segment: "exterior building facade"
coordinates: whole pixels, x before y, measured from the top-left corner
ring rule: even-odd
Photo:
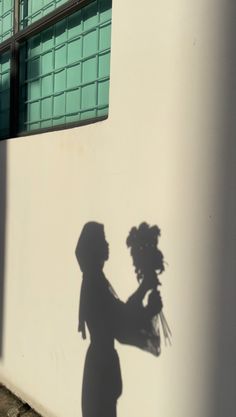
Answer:
[[[47,71],[43,37],[37,42],[28,37],[22,68],[26,71],[19,92],[21,99],[15,128],[13,116],[6,122],[14,94],[10,92],[7,77],[12,77],[9,56],[1,61],[1,77],[5,77],[0,113],[2,138],[0,145],[1,178],[0,307],[1,342],[0,381],[46,417],[81,417],[81,396],[84,361],[89,342],[78,333],[78,309],[82,275],[74,252],[84,224],[93,220],[103,224],[110,251],[104,272],[120,298],[125,301],[137,286],[133,264],[125,242],[130,230],[144,221],[161,229],[159,244],[167,263],[161,279],[164,309],[173,334],[172,347],[162,345],[159,358],[134,348],[117,343],[123,377],[123,394],[118,401],[117,416],[154,417],[233,417],[235,413],[234,395],[235,385],[234,359],[235,341],[235,210],[235,157],[234,146],[235,124],[235,25],[236,11],[232,1],[192,0],[133,2],[129,0],[112,1],[101,30],[99,49],[76,60],[79,44],[68,53],[73,38],[68,38],[69,28],[64,22],[57,36],[68,36],[57,45],[54,28],[51,48],[56,63],[56,52],[66,44],[67,61]],[[95,53],[97,61],[80,73],[80,80],[76,81],[79,70]],[[71,23],[71,30],[79,40],[78,23]],[[89,39],[87,48],[93,48],[93,40]],[[93,30],[98,31],[99,22],[94,23]],[[30,71],[35,71],[35,76],[26,78]],[[37,58],[40,66],[30,65]],[[63,1],[57,6],[64,7],[68,2]],[[69,19],[76,11],[60,20]],[[63,129],[56,130],[61,123]]]

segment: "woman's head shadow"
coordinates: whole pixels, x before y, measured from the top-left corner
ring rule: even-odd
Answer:
[[[76,248],[75,252],[78,263],[83,274],[102,270],[105,262],[109,257],[109,246],[105,238],[104,225],[93,221],[85,224],[80,235]]]

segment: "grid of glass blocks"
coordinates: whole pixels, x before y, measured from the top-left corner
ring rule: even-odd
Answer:
[[[6,52],[0,56],[0,138],[3,138],[9,136],[9,126],[10,104],[10,53]]]
[[[11,36],[12,36],[13,30],[13,10],[14,0],[0,0],[0,42],[2,42]]]
[[[109,87],[110,58],[111,24],[111,0],[97,0],[27,41],[21,51],[20,58],[20,107],[21,111],[20,124],[20,131],[31,131],[37,129],[52,127],[61,124],[65,124],[108,115]]]
[[[51,12],[55,9],[68,1],[69,0],[20,0],[20,28],[24,28],[47,14]]]

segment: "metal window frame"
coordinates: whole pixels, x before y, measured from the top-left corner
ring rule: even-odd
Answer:
[[[55,24],[59,21],[89,4],[94,2],[96,0],[68,0],[67,2],[23,29],[20,29],[20,0],[14,0],[13,23],[13,35],[1,43],[0,44],[0,55],[9,50],[11,55],[10,66],[10,131],[8,136],[0,140],[31,135],[53,131],[56,131],[89,124],[107,119],[107,116],[103,116],[85,120],[53,126],[49,128],[44,128],[31,131],[19,132],[19,53],[19,48],[20,44],[47,28]]]

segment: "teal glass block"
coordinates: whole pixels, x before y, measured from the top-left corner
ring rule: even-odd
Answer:
[[[39,0],[35,1],[36,0],[30,0],[32,1],[29,0],[28,3],[28,7],[31,11],[32,14],[41,10],[43,6],[44,2],[43,0]],[[27,1],[26,2],[27,4]]]
[[[111,30],[111,24],[100,27],[100,33],[99,46],[100,50],[101,50],[105,49],[110,48]]]
[[[78,38],[68,43],[68,55],[67,60],[68,58],[68,64],[70,64],[79,60],[82,56],[82,38]]]
[[[65,117],[63,116],[64,117],[60,117],[54,118],[52,122],[53,122],[53,126],[57,126],[61,124],[64,124],[65,122]]]
[[[89,108],[96,106],[97,91],[95,82],[94,84],[84,86],[83,88],[82,86],[82,109],[86,109]]]
[[[42,73],[47,73],[52,71],[53,69],[53,55],[52,51],[51,51],[42,55],[41,63],[42,67]]]
[[[40,128],[54,126],[63,123],[73,123],[77,121],[108,115],[109,93],[110,60],[111,22],[111,0],[97,0],[45,30],[24,44],[20,57],[20,77],[21,123],[22,129],[31,130],[40,123]],[[45,13],[46,7],[59,4],[58,2],[43,1],[34,7],[34,13]],[[32,11],[33,4],[30,0],[27,18]],[[101,23],[101,14],[108,12],[105,19]]]
[[[65,94],[63,93],[58,95],[57,94],[54,98],[53,103],[53,110],[54,108],[53,115],[56,116],[61,116],[65,114]]]
[[[29,88],[29,93],[30,91],[29,98],[30,100],[34,100],[40,98],[40,84],[39,80],[37,80],[32,82],[31,81]]]
[[[84,35],[84,39],[83,48],[84,57],[94,54],[98,52],[98,31],[96,30],[94,30]]]
[[[65,4],[67,0],[57,0],[57,5],[58,7],[64,4],[64,2]]]
[[[111,18],[111,0],[100,0],[99,3],[99,8],[100,22],[104,22],[110,20]]]
[[[41,81],[42,85],[42,96],[45,97],[45,96],[53,94],[53,75],[51,74],[43,77],[42,77]]]
[[[13,32],[13,12],[14,0],[0,0],[0,42],[1,42],[12,36]]]
[[[53,48],[54,46],[54,32],[53,28],[50,28],[46,30],[41,34],[41,38],[40,40],[43,53],[44,52],[48,50]]]
[[[55,50],[55,69],[61,68],[66,66],[66,45],[62,45],[64,46],[61,46],[56,49]]]
[[[0,56],[0,140],[8,136],[9,136],[10,118],[10,52],[6,52]]]
[[[78,122],[79,119],[80,121],[80,116],[76,114],[77,115],[72,115],[66,116],[66,123],[74,123]]]
[[[75,90],[73,91],[67,92],[66,97],[66,114],[78,112],[80,109],[80,90]]]
[[[29,118],[30,122],[38,121],[40,118],[40,102],[38,101],[30,103],[29,104]]]
[[[54,92],[61,92],[65,90],[66,84],[66,70],[62,70],[54,74]]]
[[[41,121],[41,128],[50,128],[52,125],[52,120],[50,119],[51,120],[47,120]]]
[[[42,16],[44,16],[49,13],[53,11],[54,9],[54,4],[52,3],[50,4],[46,7],[44,8],[42,12]]]
[[[28,74],[30,79],[38,77],[40,73],[40,58],[36,58],[31,61],[29,61],[28,66]]]
[[[83,83],[86,83],[97,79],[97,57],[93,57],[83,62]]]
[[[41,104],[42,111],[41,113],[42,119],[48,119],[52,117],[53,109],[52,105],[53,107],[52,97],[47,97],[49,98],[42,99]]]
[[[36,21],[54,10],[59,7],[66,3],[69,0],[20,0],[20,27],[23,28]]]
[[[87,30],[96,27],[99,22],[98,5],[99,2],[94,2],[82,9],[84,25],[84,30]]]
[[[28,129],[26,130],[32,131],[40,129],[40,124],[39,122],[37,123],[31,123],[28,125]]]
[[[67,88],[72,88],[77,86],[80,85],[81,79],[81,63],[75,65],[67,68]]]
[[[80,119],[83,120],[90,119],[94,119],[97,115],[97,114],[96,110],[91,110],[87,111],[83,111],[81,114]]]
[[[68,39],[70,39],[76,36],[80,35],[83,29],[83,26],[82,13],[80,9],[79,11],[75,13],[68,17]]]
[[[99,77],[107,77],[109,76],[110,66],[110,53],[108,52],[109,53],[101,54],[99,57],[99,72],[98,70]]]
[[[1,0],[2,6],[2,12],[5,13],[10,11],[8,10],[11,10],[13,6],[13,4],[12,0],[3,0],[2,2]]]
[[[4,87],[4,88],[8,90],[10,87],[10,80],[9,73],[8,71],[2,74],[2,80],[1,82]]]
[[[37,11],[39,12],[32,14],[30,21],[31,25],[33,23],[42,17],[42,15],[41,11]]]
[[[2,76],[5,72],[9,72],[10,68],[10,53],[8,52],[6,53],[5,53],[1,56],[0,57],[1,72]]]
[[[55,44],[57,45],[63,43],[65,43],[67,40],[67,24],[66,20],[63,20],[59,22],[55,25]]]
[[[108,113],[108,106],[104,106],[106,107],[100,108],[97,110],[97,117],[102,117],[107,115]]]
[[[31,39],[29,40],[28,45],[28,57],[31,58],[38,56],[41,52],[41,37],[40,35],[36,35]]]
[[[6,32],[11,30],[12,18],[11,14],[9,14],[11,13],[7,14],[3,17],[2,18],[2,28],[3,32]]]
[[[105,80],[107,81],[100,81],[98,84],[98,105],[105,105],[108,103],[109,99],[109,80]]]

